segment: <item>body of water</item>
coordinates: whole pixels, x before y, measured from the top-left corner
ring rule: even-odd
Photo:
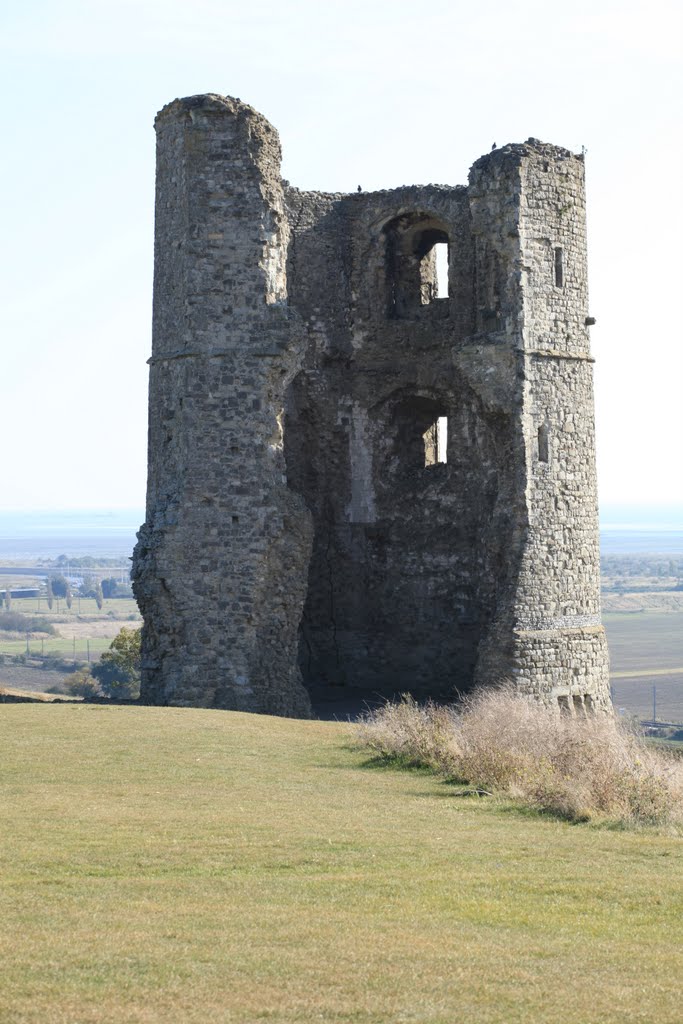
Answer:
[[[602,505],[601,510],[601,525],[600,532],[601,550],[604,555],[616,555],[655,554],[675,556],[683,556],[683,506],[673,505],[654,507],[643,505]]]
[[[64,555],[70,558],[89,556],[120,559],[124,561],[131,556],[136,540],[136,533],[144,519],[144,510],[140,509],[49,512],[0,512],[0,562],[51,559]]]
[[[672,557],[683,556],[683,528],[677,529],[620,526],[616,527],[605,526],[600,529],[600,543],[602,555],[626,555],[647,554],[668,555]]]
[[[131,556],[136,540],[136,533],[144,519],[144,510],[140,509],[90,510],[44,512],[0,512],[0,563],[22,560],[54,559],[62,555],[72,558],[91,556],[126,559]],[[601,527],[601,549],[604,554],[659,554],[683,557],[683,524],[608,522]]]

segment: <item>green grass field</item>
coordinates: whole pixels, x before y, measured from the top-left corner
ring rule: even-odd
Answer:
[[[592,1024],[679,1021],[683,903],[683,844],[665,835],[613,831],[524,815],[504,804],[457,797],[459,790],[425,774],[370,767],[365,754],[349,747],[350,727],[210,711],[88,706],[2,705],[0,709],[3,748],[1,989],[0,1021],[19,1024],[166,1024],[327,1022],[357,1024],[516,1024]]]
[[[0,654],[17,655],[28,653],[36,655],[71,659],[75,653],[76,660],[86,661],[88,648],[91,656],[97,656],[109,648],[112,638],[100,637],[92,637],[87,640],[87,646],[85,639],[77,639],[75,646],[73,639],[60,637],[46,636],[43,640],[36,638],[17,640],[0,640]],[[124,624],[119,623],[119,628]]]
[[[44,618],[66,621],[75,619],[80,615],[100,617],[106,617],[112,612],[116,617],[125,618],[132,614],[140,615],[134,598],[125,598],[105,599],[101,611],[97,606],[96,600],[92,598],[81,598],[74,596],[72,600],[72,608],[68,609],[65,599],[54,599],[53,610],[48,609],[46,597],[36,598],[16,598],[12,600],[11,609],[29,615],[37,614]]]
[[[55,657],[69,660],[73,658],[79,661],[96,660],[102,652],[108,649],[112,639],[123,626],[136,628],[142,624],[136,603],[133,599],[112,599],[104,601],[102,609],[98,609],[95,599],[87,598],[73,598],[72,608],[68,609],[64,600],[55,601],[52,610],[48,609],[45,598],[15,599],[12,603],[12,611],[18,611],[30,618],[35,617],[46,619],[54,625],[57,636],[23,636],[18,639],[16,633],[8,637],[0,631],[0,655],[14,656],[24,654]],[[0,669],[0,684],[4,674]]]

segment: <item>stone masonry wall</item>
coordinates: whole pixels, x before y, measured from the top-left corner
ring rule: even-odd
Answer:
[[[499,615],[481,649],[477,673],[481,682],[494,675],[510,674],[521,690],[552,701],[590,696],[593,709],[609,705],[607,645],[600,621],[599,558],[592,373],[588,333],[584,176],[583,158],[533,140],[480,159],[472,169],[470,189],[484,253],[488,250],[492,222],[500,225],[494,266],[488,273],[496,279],[498,322],[516,349],[520,382],[516,451],[523,454],[517,488],[517,512],[524,529],[515,553],[515,583],[499,606]]]
[[[260,114],[238,100],[208,95],[173,102],[157,117],[158,157],[154,337],[150,384],[150,460],[147,517],[135,554],[135,588],[143,615],[143,700],[302,715],[310,713],[309,696],[333,688],[443,696],[512,678],[521,691],[579,712],[608,707],[607,654],[600,619],[591,363],[588,349],[583,160],[535,140],[494,151],[474,164],[468,187],[426,186],[348,195],[301,192],[280,180],[278,135]],[[447,245],[447,287],[439,284],[436,252]]]
[[[143,699],[156,703],[228,707],[285,714],[308,714],[309,700],[301,684],[296,660],[297,636],[311,542],[310,516],[302,501],[283,483],[282,412],[286,387],[298,368],[298,354],[292,345],[285,273],[288,234],[279,171],[280,149],[276,132],[258,113],[237,101],[208,95],[177,101],[164,109],[157,118],[158,156],[156,226],[154,331],[150,383],[150,447],[147,516],[135,554],[134,587],[143,615]]]

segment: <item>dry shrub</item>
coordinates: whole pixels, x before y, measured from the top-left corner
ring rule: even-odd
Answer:
[[[683,821],[683,763],[666,753],[649,748],[642,739],[609,714],[585,718],[565,715],[520,696],[507,689],[483,692],[463,702],[457,711],[432,704],[421,706],[408,697],[399,704],[389,704],[367,716],[360,727],[362,742],[383,756],[406,764],[427,765],[445,776],[520,800],[527,805],[577,822],[599,816],[627,824],[658,824]]]
[[[62,691],[74,696],[80,696],[86,698],[102,697],[102,691],[97,681],[92,677],[88,668],[82,668],[64,678]]]
[[[361,743],[385,758],[398,761],[404,765],[412,767],[425,766],[443,772],[449,764],[454,764],[459,752],[455,748],[456,738],[454,710],[430,701],[420,706],[410,695],[403,695],[400,703],[387,703],[377,710],[369,713],[361,720],[358,726]]]

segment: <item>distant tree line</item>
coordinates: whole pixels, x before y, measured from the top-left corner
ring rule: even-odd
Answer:
[[[683,582],[683,558],[663,555],[636,554],[601,555],[601,572],[603,576],[629,576],[673,578]]]
[[[81,584],[75,591],[76,596],[96,599],[99,608],[103,599],[132,597],[131,583],[124,583],[111,577],[102,580],[94,576],[86,576]],[[46,593],[49,608],[53,607],[52,601],[56,598],[64,598],[68,607],[71,608],[74,594],[69,580],[64,575],[53,575],[47,578]]]
[[[0,611],[0,630],[7,631],[24,633],[33,632],[41,632],[53,635],[56,633],[54,626],[44,618],[36,616],[28,616],[20,612],[10,611]]]
[[[62,568],[66,567],[88,569],[110,567],[121,567],[122,562],[122,558],[107,558],[88,556],[77,557],[73,558],[63,554],[54,559],[48,559],[43,564],[49,566],[53,566]]]

